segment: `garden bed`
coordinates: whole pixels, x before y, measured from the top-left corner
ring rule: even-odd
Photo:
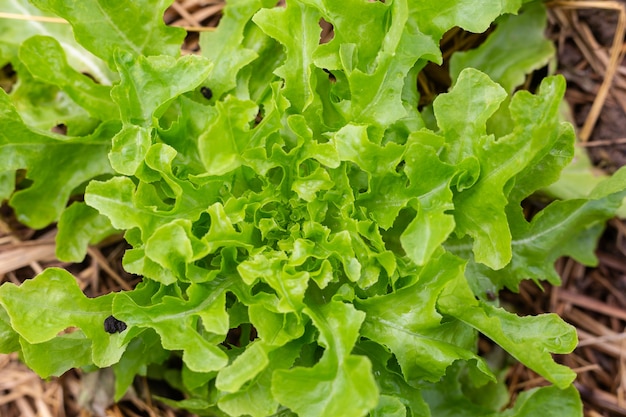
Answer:
[[[597,253],[600,265],[593,268],[585,267],[570,259],[560,259],[556,266],[564,284],[560,287],[544,286],[543,292],[532,282],[524,282],[519,295],[505,291],[501,296],[502,303],[522,315],[555,312],[577,329],[580,342],[574,353],[559,357],[559,361],[577,371],[576,385],[584,401],[586,416],[626,416],[626,339],[624,332],[626,311],[626,222],[614,218],[602,237]],[[584,8],[572,8],[572,2],[555,2],[551,8],[549,34],[558,50],[558,71],[568,79],[567,99],[572,110],[574,123],[583,131],[583,141],[580,145],[588,150],[597,169],[611,174],[626,163],[626,64],[611,69],[611,47],[624,51],[623,40],[615,41],[619,12],[624,13],[623,3],[615,3],[615,9],[604,9],[591,2]],[[111,402],[113,386],[110,373],[105,371],[89,374],[73,371],[44,382],[19,362],[14,354],[0,356],[0,415],[4,417],[31,416],[182,416],[188,414],[152,401],[151,394],[165,388],[139,377],[130,392],[117,404]],[[8,206],[3,206],[0,224],[0,274],[4,281],[19,283],[52,266],[66,268],[78,278],[79,285],[89,298],[133,287],[139,280],[121,269],[121,257],[127,246],[120,236],[115,236],[97,246],[90,248],[86,260],[79,264],[61,263],[54,258],[54,226],[36,232],[18,224]],[[185,53],[194,53],[198,50],[197,29],[217,25],[223,5],[219,2],[203,2],[187,0],[178,2],[165,13],[165,21],[170,24],[188,27],[190,31],[183,48]],[[546,384],[545,380],[521,365],[511,366],[507,379],[512,394]],[[447,37],[451,48],[469,49],[481,42],[481,36],[458,32]],[[437,77],[438,68],[430,68],[424,86],[433,90],[446,88],[446,78]],[[484,355],[495,355],[496,348],[486,339],[479,346]],[[615,74],[610,83],[605,82],[607,72]],[[540,202],[528,202],[529,213]]]

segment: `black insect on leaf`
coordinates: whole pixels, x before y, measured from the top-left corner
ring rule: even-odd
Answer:
[[[212,91],[208,87],[204,86],[200,89],[201,94],[208,100],[210,100],[211,99],[213,95]]]
[[[119,332],[123,332],[127,327],[126,323],[117,319],[111,315],[105,319],[104,324],[104,330],[108,333],[113,334]]]

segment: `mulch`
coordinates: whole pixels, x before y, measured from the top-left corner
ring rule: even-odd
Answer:
[[[523,282],[519,295],[504,291],[500,295],[501,302],[521,315],[554,312],[576,328],[580,342],[573,353],[557,357],[558,361],[574,369],[579,374],[575,383],[584,401],[586,417],[609,417],[626,416],[626,249],[626,221],[613,218],[609,223],[597,250],[599,264],[591,269],[566,258],[557,261],[556,267],[562,279],[562,287],[553,287],[546,284],[541,289],[532,282]],[[626,24],[625,2],[621,1],[579,1],[557,0],[550,3],[548,36],[554,41],[558,52],[558,70],[568,81],[567,100],[571,107],[581,143],[588,151],[596,167],[609,173],[626,164],[626,73],[624,35]],[[82,374],[78,369],[44,382],[19,362],[16,354],[0,355],[0,417],[90,417],[185,416],[189,415],[151,400],[151,385],[142,377],[118,404],[112,403],[108,393],[110,376],[106,370],[95,374]],[[64,267],[73,272],[86,295],[93,296],[132,287],[138,280],[122,270],[120,259],[127,246],[120,236],[91,248],[85,261],[79,264],[64,264],[54,258],[54,226],[41,231],[33,231],[15,222],[8,207],[4,205],[0,210],[0,282],[9,281],[18,283],[35,275],[50,266]],[[183,47],[184,54],[198,51],[198,31],[218,24],[223,6],[222,0],[179,0],[164,13],[166,23],[189,28],[189,34]],[[544,379],[518,363],[510,368],[506,381],[513,398],[522,391],[548,384]],[[462,36],[465,47],[483,39],[479,36],[457,32],[449,36]],[[447,80],[431,80],[423,84],[435,90]],[[480,343],[481,351],[486,352],[493,348],[487,340]],[[438,74],[430,67],[422,76]]]

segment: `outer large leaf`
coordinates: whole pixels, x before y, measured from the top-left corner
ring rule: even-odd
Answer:
[[[520,361],[559,387],[563,389],[569,386],[577,375],[570,369],[554,362],[551,353],[569,353],[576,347],[577,341],[575,329],[561,320],[556,314],[520,317],[504,310],[476,300],[464,278],[451,281],[443,291],[437,302],[437,306],[442,313],[453,316],[475,328],[493,340]]]
[[[326,305],[304,311],[309,315],[320,332],[320,342],[327,349],[320,362],[311,368],[296,367],[290,370],[275,372],[272,381],[272,392],[279,401],[303,417],[328,417],[340,415],[348,417],[358,417],[375,407],[378,402],[378,391],[371,372],[371,363],[364,357],[349,354],[356,340],[364,315],[347,304],[333,301]]]
[[[19,336],[13,329],[10,322],[10,318],[8,314],[4,308],[0,308],[0,353],[7,354],[19,350]]]
[[[453,256],[447,254],[435,260],[422,271],[416,284],[387,295],[366,299],[357,303],[358,307],[367,313],[363,327],[362,335],[387,347],[394,353],[402,370],[405,379],[410,385],[418,386],[420,381],[437,381],[446,373],[446,369],[455,361],[461,359],[478,361],[479,368],[487,375],[491,374],[486,364],[472,351],[473,347],[474,334],[458,322],[441,323],[442,317],[436,310],[437,297],[450,281],[463,280],[463,262]]]
[[[522,4],[523,0],[509,0],[505,1],[493,0],[481,0],[477,2],[473,0],[434,0],[424,3],[420,0],[410,0],[411,9],[419,27],[423,32],[429,34],[438,42],[443,34],[454,26],[458,26],[468,31],[478,33],[484,32],[497,17],[505,13],[516,13]]]
[[[58,227],[58,233],[56,237],[56,256],[61,260],[68,262],[81,262],[84,258],[87,252],[87,245],[97,243],[115,232],[108,218],[99,214],[96,210],[87,206],[83,203],[74,203],[64,211],[59,220]]]
[[[544,36],[547,18],[545,7],[542,2],[533,2],[523,8],[519,16],[505,15],[496,21],[496,28],[478,48],[465,52],[454,53],[450,62],[450,71],[452,79],[456,79],[464,68],[476,68],[487,74],[493,80],[499,83],[508,93],[512,93],[516,87],[522,84],[526,75],[539,68],[545,66],[554,54],[554,47],[551,41]]]
[[[505,187],[512,177],[521,172],[526,164],[538,155],[545,155],[560,136],[558,108],[565,86],[563,78],[552,78],[544,80],[538,97],[522,92],[515,95],[510,107],[515,126],[512,133],[496,141],[484,135],[486,119],[494,112],[499,99],[504,98],[502,90],[482,74],[473,70],[464,70],[452,92],[438,97],[435,103],[435,110],[440,126],[445,133],[447,144],[454,143],[454,148],[448,148],[447,160],[461,161],[466,155],[474,155],[481,163],[480,179],[474,185],[454,197],[456,226],[456,234],[468,234],[474,238],[474,254],[476,261],[495,269],[503,268],[511,259],[511,235],[504,209],[508,202],[505,192]],[[455,109],[465,113],[466,104],[471,112],[474,107],[469,103],[459,106],[459,100],[467,100],[467,96],[478,101],[478,108],[490,108],[475,119],[476,123],[460,125],[454,117]],[[489,93],[477,91],[478,85],[486,89],[489,84],[492,92],[500,91],[494,104]],[[483,138],[478,140],[462,139],[471,137]]]
[[[504,286],[516,290],[523,279],[546,280],[556,285],[560,283],[560,278],[553,266],[555,261],[562,256],[570,256],[587,265],[594,265],[597,261],[593,252],[606,220],[612,217],[626,195],[626,170],[622,169],[611,177],[600,183],[591,194],[589,200],[579,199],[554,202],[535,216],[530,223],[525,220],[520,210],[511,210],[509,215],[513,234],[512,246],[514,255],[510,265],[500,271],[493,271],[475,264],[470,264],[471,273],[477,276],[486,276],[499,288]]]
[[[581,417],[583,413],[580,397],[575,387],[571,386],[563,390],[554,386],[542,387],[523,392],[517,399],[513,407],[502,411],[479,405],[480,399],[467,394],[460,382],[459,375],[463,369],[457,365],[456,369],[452,369],[439,383],[430,385],[423,390],[423,394],[429,406],[433,416],[450,417],[531,417],[539,414],[554,417]]]
[[[168,0],[149,1],[145,0],[118,3],[101,0],[32,0],[33,4],[43,10],[50,11],[69,21],[72,26],[75,37],[85,48],[108,63],[110,68],[115,68],[114,56],[117,49],[130,53],[136,57],[144,55],[163,55],[178,56],[185,33],[184,29],[165,26],[163,19],[163,13],[172,1]]]
[[[35,370],[41,378],[47,378],[51,376],[59,376],[71,369],[92,365],[91,341],[80,331],[56,337],[48,341],[32,344],[23,338],[20,339],[20,345],[23,359],[31,369]]]
[[[70,26],[61,24],[48,24],[32,19],[24,20],[0,19],[0,41],[13,46],[16,52],[21,42],[34,35],[41,35],[53,37],[59,42],[66,54],[70,65],[78,71],[87,73],[103,84],[110,84],[115,78],[103,62],[81,47],[75,40]],[[6,13],[14,13],[25,17],[47,15],[35,7],[28,0],[0,0],[0,10]],[[0,61],[4,58],[0,54]]]
[[[30,344],[49,343],[48,349],[57,349],[59,354],[64,356],[58,360],[67,360],[73,364],[72,350],[66,343],[73,341],[83,344],[78,339],[56,336],[61,332],[73,326],[80,328],[91,346],[91,359],[96,366],[105,367],[118,361],[125,349],[125,343],[121,334],[108,334],[104,328],[104,321],[111,313],[112,294],[96,298],[87,298],[79,288],[75,278],[65,270],[49,268],[35,278],[24,283],[19,287],[12,284],[3,285],[0,289],[0,303],[8,313],[13,329]],[[69,345],[76,347],[75,342]]]
[[[125,322],[129,327],[152,328],[160,335],[162,346],[167,350],[183,350],[183,360],[190,369],[197,372],[209,372],[223,368],[227,363],[227,355],[203,335],[204,331],[223,337],[228,329],[228,316],[225,310],[225,290],[229,284],[229,280],[220,280],[204,285],[191,285],[187,291],[188,300],[177,297],[169,296],[148,306],[139,305],[133,298],[131,294],[120,294],[114,299],[113,310],[115,317]],[[202,330],[196,330],[199,326],[198,319],[202,320]]]
[[[548,417],[557,417],[566,416],[579,417],[583,415],[583,405],[579,394],[574,386],[570,386],[562,390],[555,387],[544,387],[534,389],[521,393],[516,401],[515,405],[511,410],[507,410],[503,413],[503,417],[529,417],[537,415],[539,413]]]
[[[15,209],[20,221],[34,228],[41,228],[58,219],[70,196],[76,187],[97,176],[112,172],[106,156],[110,146],[110,140],[119,128],[119,123],[104,123],[91,137],[71,138],[53,134],[46,134],[33,131],[24,124],[4,91],[0,91],[0,121],[3,127],[0,131],[0,163],[5,171],[13,172],[19,169],[27,169],[27,177],[34,182],[28,188],[17,191],[11,198],[10,203]],[[2,198],[10,197],[4,194]]]
[[[53,38],[41,36],[33,36],[21,44],[19,55],[21,60],[35,78],[60,87],[78,104],[89,112],[92,117],[101,120],[119,119],[119,110],[111,100],[110,87],[100,84],[96,84],[92,79],[70,67],[65,58],[65,54],[60,44]]]

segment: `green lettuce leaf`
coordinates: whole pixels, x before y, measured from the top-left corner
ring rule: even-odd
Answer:
[[[408,286],[388,295],[373,297],[357,302],[358,308],[366,313],[362,335],[387,347],[395,354],[405,380],[411,385],[418,388],[420,381],[437,381],[446,373],[446,369],[454,362],[461,359],[475,361],[478,368],[489,378],[494,378],[486,363],[473,352],[474,333],[459,322],[451,321],[442,324],[443,317],[437,310],[436,305],[439,296],[449,282],[460,280],[464,281],[463,270],[464,263],[459,259],[447,254],[433,261],[422,270],[416,285]]]
[[[51,12],[69,21],[77,41],[88,50],[106,62],[111,69],[115,69],[115,51],[120,49],[129,53],[136,57],[144,55],[161,55],[178,56],[185,33],[184,29],[166,26],[163,21],[163,13],[172,1],[165,0],[156,2],[138,1],[116,4],[99,0],[82,1],[78,3],[59,0],[32,0],[33,4],[42,10]]]
[[[570,353],[577,345],[576,329],[565,323],[555,314],[520,317],[501,308],[497,308],[475,299],[465,279],[458,279],[449,283],[442,292],[437,302],[437,306],[442,313],[452,316],[471,326],[490,338],[521,362],[563,390],[570,385],[576,377],[575,372],[565,366],[556,364],[553,359],[551,353]]]
[[[81,262],[84,258],[87,252],[88,245],[98,243],[107,237],[115,233],[115,229],[111,226],[109,219],[83,203],[75,202],[62,212],[58,225],[58,232],[55,238],[56,242],[56,255],[58,259],[68,262]]]
[[[275,5],[272,0],[247,0],[228,3],[225,8],[217,30],[213,32],[202,33],[200,37],[200,46],[202,55],[210,59],[215,66],[208,79],[207,83],[214,96],[220,97],[225,93],[235,88],[237,84],[237,76],[240,70],[259,57],[259,51],[252,49],[262,43],[257,40],[251,45],[247,45],[247,40],[253,30],[251,19],[261,8]],[[267,54],[261,61],[271,60],[271,55]]]
[[[84,356],[74,356],[73,350],[81,351],[86,350],[93,364],[100,367],[110,366],[118,361],[125,349],[126,343],[120,334],[110,334],[105,331],[104,322],[111,313],[111,304],[115,294],[110,294],[96,298],[87,298],[80,289],[74,277],[66,271],[58,268],[49,268],[35,278],[24,283],[19,287],[12,284],[7,284],[0,287],[0,303],[9,316],[12,327],[28,345],[37,345],[45,343],[47,347],[29,346],[29,352],[39,352],[46,351],[57,352],[55,363],[64,362],[69,363],[68,367],[80,366],[86,363],[76,364],[75,360],[84,361]],[[44,375],[58,374],[39,357],[36,361],[29,361],[34,370]],[[58,335],[73,327],[79,328],[84,335]],[[48,354],[49,359],[56,356]]]
[[[22,43],[19,52],[19,57],[21,61],[35,78],[42,81],[59,87],[67,93],[70,98],[87,111],[92,117],[102,120],[113,120],[119,118],[119,110],[111,100],[111,87],[95,83],[91,78],[78,72],[69,65],[65,58],[65,53],[60,43],[54,38],[42,36],[33,36]]]
[[[183,350],[183,360],[190,369],[197,372],[209,372],[223,368],[227,363],[227,356],[215,343],[211,343],[207,338],[206,332],[214,335],[223,337],[228,331],[228,316],[225,310],[225,290],[228,284],[228,280],[216,280],[209,284],[190,286],[187,291],[188,300],[182,297],[170,296],[163,297],[160,301],[147,306],[139,304],[133,297],[133,293],[120,293],[113,302],[113,311],[116,318],[125,322],[130,329],[134,327],[154,329],[160,336],[162,346],[167,350]]]
[[[505,96],[503,90],[478,71],[467,69],[462,72],[453,90],[449,93],[438,96],[434,103],[435,115],[443,120],[438,122],[446,138],[447,151],[445,160],[458,163],[468,158],[477,158],[480,162],[480,177],[468,188],[464,189],[454,197],[456,229],[457,236],[468,234],[474,239],[474,256],[476,261],[494,269],[501,269],[509,263],[512,257],[511,234],[504,209],[508,202],[506,192],[512,178],[521,172],[528,161],[532,161],[539,155],[545,155],[562,134],[569,134],[559,129],[558,108],[565,86],[564,79],[556,77],[544,79],[539,95],[533,96],[526,92],[519,92],[511,99],[510,110],[515,126],[510,134],[497,140],[486,134],[485,121],[491,116]],[[473,115],[471,124],[459,124],[453,115],[459,111],[464,112],[466,108],[478,113]]]
[[[4,195],[0,197],[5,198],[11,197],[10,204],[16,211],[19,220],[30,227],[41,228],[58,219],[74,189],[97,176],[113,173],[106,157],[112,136],[120,129],[117,122],[104,123],[90,136],[73,138],[50,133],[38,132],[25,125],[4,91],[0,91],[0,120],[3,126],[0,136],[0,162],[5,172],[14,172],[21,169],[26,169],[26,178],[33,182],[29,186],[15,192],[12,196]],[[6,189],[13,192],[13,186]]]
[[[450,74],[452,79],[456,79],[464,68],[475,68],[485,73],[493,80],[500,84],[509,94],[513,92],[515,88],[523,83],[526,75],[546,65],[554,54],[554,46],[551,41],[544,36],[547,19],[547,14],[544,6],[539,2],[532,2],[524,6],[518,16],[507,14],[499,18],[494,22],[496,27],[483,44],[473,50],[454,53],[450,61]]]
[[[315,309],[306,309],[305,312],[311,319],[320,332],[320,342],[327,350],[317,364],[311,368],[295,367],[289,370],[278,370],[272,375],[272,392],[280,403],[285,405],[303,417],[344,415],[345,416],[360,416],[377,405],[378,390],[371,371],[371,364],[367,358],[350,354],[359,333],[365,314],[344,303],[333,301],[326,305]]]
[[[69,64],[78,71],[89,74],[100,83],[108,85],[115,80],[115,75],[108,69],[106,64],[83,48],[74,38],[71,26],[62,24],[51,24],[40,22],[35,19],[17,20],[2,18],[0,22],[0,42],[9,47],[0,49],[0,61],[4,64],[9,57],[7,53],[10,49],[16,55],[20,45],[27,39],[35,35],[41,35],[56,39],[65,52]],[[6,13],[11,13],[27,17],[32,16],[54,16],[49,13],[45,13],[26,0],[1,0],[0,9]]]
[[[136,289],[87,299],[72,275],[53,268],[19,286],[5,283],[0,289],[0,351],[19,351],[26,362],[43,376],[58,375],[73,367],[114,367],[118,400],[138,374],[161,379],[185,395],[183,401],[162,400],[207,416],[528,416],[553,404],[571,416],[583,413],[570,370],[554,362],[551,354],[571,352],[576,342],[572,328],[553,315],[519,317],[482,300],[488,290],[516,289],[522,279],[558,281],[552,263],[563,254],[591,264],[597,236],[626,193],[625,170],[601,183],[586,197],[555,202],[526,221],[521,201],[554,182],[573,155],[573,128],[560,122],[559,106],[566,86],[561,77],[546,77],[536,94],[514,90],[520,79],[546,61],[552,50],[540,35],[546,12],[539,2],[520,10],[523,0],[439,1],[289,0],[283,7],[270,0],[228,1],[216,31],[200,35],[201,55],[179,56],[184,30],[166,27],[161,19],[168,1],[122,3],[33,0],[34,4],[70,21],[77,41],[98,57],[85,53],[66,30],[28,22],[16,41],[0,33],[0,64],[13,66],[18,78],[9,94],[0,91],[0,197],[8,200],[20,220],[34,228],[59,220],[57,255],[66,260],[81,260],[88,245],[119,229],[130,247],[122,258],[125,270],[142,278]],[[440,40],[453,27],[482,32],[495,22],[497,26],[483,46],[452,58],[453,88],[436,98],[431,110],[419,111],[418,75],[428,62],[441,63]],[[479,332],[555,385],[524,393],[511,409],[500,410],[509,400],[501,377],[506,369],[492,369],[477,350]],[[24,14],[39,14],[30,6],[0,0]],[[321,25],[332,24],[332,39],[321,44]],[[109,315],[125,324],[117,329],[103,327]],[[516,45],[508,60],[502,59],[503,45]],[[0,27],[17,36],[15,24],[0,21]],[[84,194],[84,201],[67,204],[70,197]],[[49,133],[64,124],[68,135]],[[518,36],[529,27],[529,42]]]

